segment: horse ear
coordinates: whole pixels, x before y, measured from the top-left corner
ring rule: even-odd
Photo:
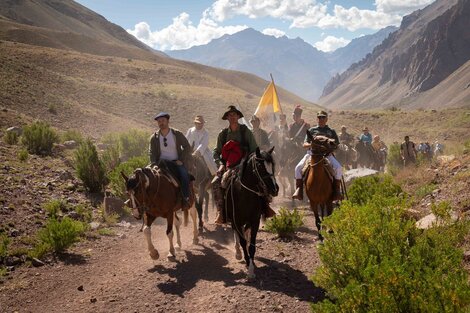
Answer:
[[[121,174],[125,181],[127,182],[128,180],[128,178],[122,170],[121,173]]]
[[[269,154],[273,154],[272,153],[275,147],[274,145],[268,152]]]
[[[255,153],[256,151],[256,156],[257,158],[261,158],[261,155],[259,147],[257,147]]]

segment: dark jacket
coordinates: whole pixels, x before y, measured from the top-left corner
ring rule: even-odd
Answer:
[[[188,161],[191,157],[191,147],[188,141],[183,133],[176,129],[170,128],[170,130],[175,136],[176,144],[177,148],[178,160],[182,161],[185,166],[187,166]],[[150,163],[154,164],[158,163],[161,154],[159,137],[160,135],[160,131],[153,133],[150,139],[149,151]]]

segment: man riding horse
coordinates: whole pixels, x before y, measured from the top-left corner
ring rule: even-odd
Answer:
[[[299,144],[301,147],[304,141],[304,135],[307,130],[310,129],[310,124],[306,123],[302,117],[302,113],[303,111],[300,105],[297,105],[294,110],[293,114],[293,118],[294,122],[289,127],[289,138]]]
[[[158,122],[159,130],[153,134],[150,140],[149,153],[151,165],[158,165],[164,161],[169,170],[174,170],[177,174],[181,185],[182,197],[182,204],[183,208],[189,208],[190,192],[189,186],[190,182],[189,174],[185,165],[191,158],[191,147],[183,133],[176,129],[169,127],[169,123],[170,115],[165,112],[161,112],[153,118]]]
[[[208,148],[209,140],[209,135],[208,131],[204,127],[205,121],[202,115],[196,115],[194,122],[195,126],[188,129],[186,135],[186,137],[189,143],[194,148],[193,155],[202,157],[211,174],[215,175],[217,171],[217,166],[214,161],[212,157],[212,151]]]
[[[339,135],[339,139],[340,143],[342,143],[348,146],[350,148],[354,140],[354,136],[348,133],[345,125],[342,125],[341,127],[341,131]]]
[[[309,149],[307,154],[303,158],[297,165],[295,169],[296,186],[296,190],[292,197],[294,199],[303,200],[303,184],[302,169],[304,168],[305,162],[311,158],[311,139],[308,137],[313,137],[320,135],[333,139],[338,146],[339,142],[339,139],[334,129],[332,129],[327,125],[328,119],[328,114],[324,111],[319,111],[317,114],[317,126],[313,127],[308,130],[311,136],[306,136],[303,146],[304,148]],[[333,201],[342,200],[341,187],[342,169],[341,165],[332,154],[328,154],[327,158],[334,170],[333,192],[332,199]]]
[[[218,135],[216,147],[213,153],[214,160],[219,167],[217,173],[217,177],[213,182],[214,196],[216,203],[218,213],[215,222],[217,224],[223,224],[227,223],[225,213],[225,204],[224,189],[222,185],[222,177],[226,171],[234,169],[239,163],[243,157],[255,152],[258,146],[252,133],[246,125],[238,123],[238,120],[244,116],[235,106],[229,106],[227,111],[223,114],[222,119],[229,121],[229,127],[222,129]],[[265,216],[270,217],[275,214],[269,207],[268,203],[265,204]]]

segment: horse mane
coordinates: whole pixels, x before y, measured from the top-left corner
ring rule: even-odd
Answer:
[[[136,171],[134,171],[134,172],[129,178],[126,183],[126,188],[127,190],[131,190],[135,189],[138,185],[140,180],[138,178],[136,174]]]

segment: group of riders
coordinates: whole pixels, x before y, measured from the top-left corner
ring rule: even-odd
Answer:
[[[151,165],[159,165],[162,160],[169,161],[170,169],[181,182],[182,206],[188,208],[190,201],[190,175],[188,171],[188,161],[195,157],[201,158],[214,178],[211,183],[218,213],[215,223],[222,224],[227,223],[224,211],[224,195],[227,182],[237,171],[237,166],[244,157],[249,155],[259,149],[266,150],[271,146],[282,146],[284,141],[291,142],[307,151],[303,157],[296,164],[294,172],[296,187],[292,199],[303,200],[303,170],[312,154],[312,138],[323,136],[334,140],[336,145],[344,145],[348,149],[353,149],[353,143],[359,143],[369,148],[382,158],[384,165],[387,152],[387,147],[378,135],[374,136],[370,133],[368,127],[363,127],[361,136],[355,137],[347,132],[347,128],[343,125],[339,134],[333,129],[328,126],[328,113],[324,110],[317,112],[317,125],[312,127],[302,119],[302,110],[301,106],[296,106],[292,115],[294,123],[288,124],[284,113],[279,115],[279,124],[269,133],[262,129],[260,119],[254,115],[250,120],[252,129],[241,123],[240,119],[244,117],[243,113],[234,106],[229,106],[227,111],[222,115],[222,120],[228,121],[228,126],[220,131],[217,137],[216,148],[209,150],[209,133],[204,127],[205,121],[202,115],[197,115],[194,120],[194,125],[185,134],[169,126],[170,114],[162,112],[155,116],[159,129],[151,136],[149,150]],[[341,190],[342,166],[331,152],[326,158],[333,171],[333,192],[332,201],[341,200],[343,196]],[[404,142],[400,145],[401,156],[405,165],[415,163],[419,149],[427,151],[432,149],[424,144],[417,148],[407,135]],[[262,211],[266,218],[276,215],[269,205],[270,199],[266,197]]]

